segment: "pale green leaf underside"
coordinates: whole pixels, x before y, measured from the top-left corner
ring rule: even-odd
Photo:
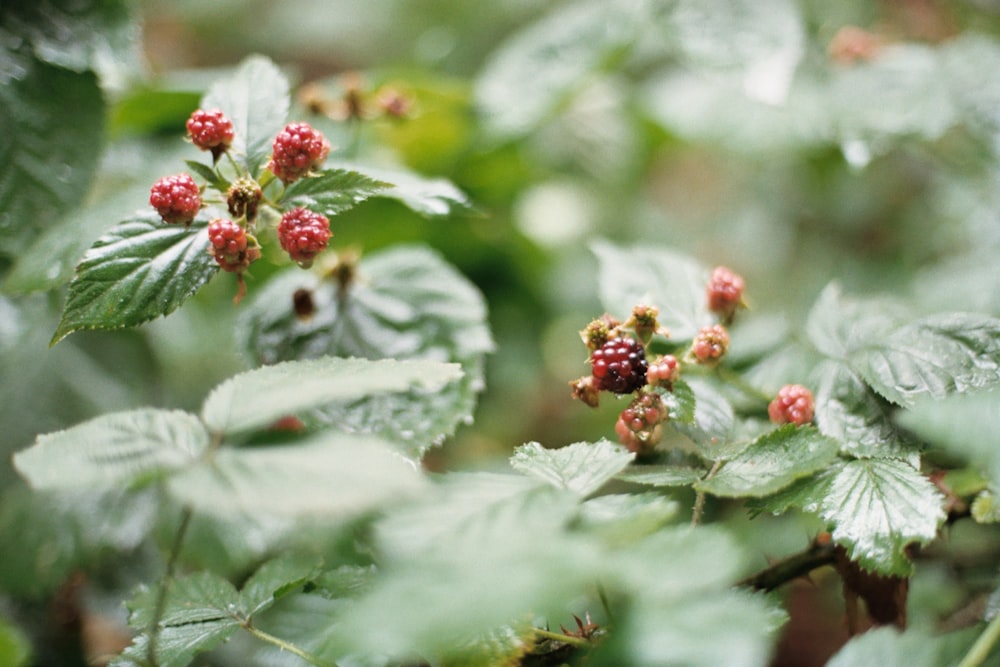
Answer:
[[[245,59],[230,77],[216,82],[209,90],[202,101],[202,109],[221,109],[233,122],[235,134],[231,150],[248,168],[252,175],[270,154],[273,139],[283,128],[290,106],[288,81],[272,61],[262,56],[256,55]]]
[[[520,472],[548,483],[557,488],[570,490],[582,497],[587,497],[598,490],[631,462],[636,457],[621,446],[602,440],[595,443],[580,442],[557,449],[547,449],[535,442],[525,444],[517,449],[510,460],[512,467]]]
[[[211,464],[189,468],[171,477],[167,483],[172,495],[199,511],[223,515],[237,514],[294,516],[315,515],[339,517],[355,515],[375,509],[388,502],[414,493],[423,488],[425,482],[417,468],[397,455],[389,445],[373,437],[329,432],[302,444],[218,450]]]
[[[696,483],[695,488],[713,495],[728,497],[762,497],[779,491],[798,479],[823,469],[837,457],[838,445],[836,441],[821,434],[813,428],[788,425],[761,436],[725,464],[713,478]]]
[[[61,320],[52,339],[53,344],[72,332],[84,329],[113,329],[138,325],[173,311],[218,272],[218,266],[209,253],[207,232],[201,224],[190,227],[164,224],[155,213],[136,216],[119,224],[97,240],[84,256],[69,287],[69,292]]]
[[[245,432],[269,425],[280,418],[336,401],[361,399],[372,395],[405,390],[415,385],[434,390],[462,377],[460,365],[420,360],[397,361],[390,359],[372,361],[367,359],[326,357],[318,359],[285,362],[263,367],[234,376],[214,389],[205,400],[202,411],[203,420],[212,432],[227,433]]]
[[[112,487],[126,485],[144,476],[177,469],[192,464],[204,453],[209,443],[209,436],[201,422],[187,412],[147,409],[107,414],[66,430],[39,436],[33,446],[16,454],[14,458],[15,467],[33,487],[41,489],[55,488]]]

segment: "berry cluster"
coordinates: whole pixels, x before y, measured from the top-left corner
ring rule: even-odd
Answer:
[[[722,318],[724,322],[731,322],[737,309],[744,306],[742,298],[745,285],[743,278],[726,267],[720,266],[713,270],[706,288],[706,298],[708,309]]]
[[[729,334],[722,325],[711,325],[701,328],[692,342],[689,355],[696,363],[706,365],[715,365],[720,361],[727,351],[729,346]]]
[[[768,414],[771,421],[776,424],[788,424],[803,425],[809,423],[813,420],[815,403],[813,395],[808,388],[798,384],[791,384],[781,388],[776,396],[768,406]]]
[[[282,210],[283,185],[311,176],[330,153],[330,144],[323,134],[306,123],[289,123],[273,140],[271,157],[265,170],[254,174],[230,154],[237,134],[233,122],[219,109],[198,109],[191,114],[186,125],[189,140],[200,149],[211,152],[214,162],[207,183],[200,186],[190,174],[184,173],[160,178],[150,189],[149,202],[165,223],[190,226],[203,207],[224,204],[231,218],[213,216],[207,227],[208,251],[222,270],[237,274],[239,290],[235,301],[239,301],[245,290],[243,274],[262,253],[256,234],[258,220],[277,221],[277,236],[282,248],[292,260],[307,268],[325,248],[332,234],[328,218],[320,213],[299,207]],[[261,215],[261,206],[276,210],[265,216]],[[233,158],[225,162],[219,162],[224,154]],[[216,191],[209,197],[208,190]]]
[[[640,457],[645,457],[652,453],[655,446],[662,438],[662,424],[669,420],[669,413],[659,394],[648,392],[641,392],[620,414],[615,426],[615,432],[619,439],[629,450],[634,452]]]
[[[607,341],[592,353],[591,358],[592,372],[597,388],[618,394],[632,393],[646,384],[646,373],[648,369],[644,348],[633,338],[616,337]]]

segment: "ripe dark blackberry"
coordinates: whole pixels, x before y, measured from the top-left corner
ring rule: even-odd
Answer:
[[[189,225],[200,209],[202,204],[199,186],[187,172],[161,178],[155,182],[151,188],[149,201],[166,223]]]
[[[714,268],[706,287],[706,295],[707,305],[709,310],[722,316],[724,321],[730,321],[736,311],[742,304],[742,297],[745,287],[745,283],[743,278],[728,268],[723,266]]]
[[[286,126],[275,138],[272,147],[272,157],[268,166],[272,173],[287,185],[305,175],[324,161],[329,153],[330,145],[324,135],[306,123],[293,123]]]
[[[226,219],[214,219],[208,225],[208,233],[210,244],[209,250],[221,268],[226,271],[241,273],[253,261],[259,256],[259,250],[254,247],[249,247],[246,231],[233,221]]]
[[[316,255],[326,248],[328,240],[332,235],[329,228],[329,220],[323,215],[302,207],[298,207],[286,212],[282,217],[277,230],[280,243],[282,247],[294,261],[305,264],[312,262]]]
[[[771,421],[776,424],[784,424],[789,423],[800,425],[809,423],[813,420],[815,403],[812,393],[804,386],[796,384],[783,386],[768,407],[768,413]]]
[[[619,394],[627,394],[635,391],[647,383],[646,375],[648,368],[644,348],[632,338],[616,337],[606,342],[591,354],[592,372],[597,388]]]
[[[198,109],[192,113],[186,124],[189,136],[194,144],[203,150],[210,150],[216,161],[232,143],[235,134],[232,122],[218,109],[208,110]]]

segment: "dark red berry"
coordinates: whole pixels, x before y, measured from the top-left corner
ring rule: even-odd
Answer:
[[[729,341],[729,336],[725,328],[720,325],[713,325],[702,328],[692,342],[690,353],[696,363],[709,365],[717,363],[725,354],[728,349]]]
[[[155,182],[151,188],[149,202],[157,211],[163,220],[168,223],[189,225],[200,209],[202,204],[199,187],[189,174],[183,173],[175,175],[164,177]]]
[[[647,383],[646,373],[648,368],[644,348],[632,338],[617,337],[607,341],[591,354],[592,374],[598,389],[620,394],[632,393]]]
[[[707,305],[709,310],[720,315],[726,321],[730,320],[735,312],[742,305],[742,297],[745,287],[745,283],[743,278],[726,267],[720,266],[714,269],[706,287],[706,295]]]
[[[325,216],[304,208],[299,207],[286,212],[282,217],[277,229],[280,244],[293,260],[302,263],[310,263],[326,246],[331,234],[329,227],[329,221]]]
[[[259,257],[259,249],[249,246],[247,234],[244,229],[234,222],[226,219],[214,219],[208,225],[208,233],[210,244],[209,251],[223,270],[240,273],[253,261]]]
[[[655,446],[662,438],[662,424],[669,419],[669,412],[658,394],[652,393],[642,393],[621,413],[615,427],[616,433],[621,443],[627,448],[641,456],[650,454]]]
[[[263,197],[262,189],[258,183],[249,177],[241,177],[234,182],[227,192],[227,204],[230,214],[238,218],[244,218],[248,221],[253,221],[256,217],[259,203]]]
[[[796,384],[783,386],[768,407],[768,413],[771,421],[776,424],[784,424],[789,423],[800,425],[809,423],[813,420],[815,403],[812,393],[804,386]]]
[[[191,114],[186,125],[189,136],[194,144],[203,150],[208,150],[212,152],[213,158],[217,160],[222,153],[232,144],[235,134],[232,122],[218,109],[208,110],[198,109]]]
[[[274,139],[269,169],[287,185],[305,175],[324,161],[329,153],[330,145],[324,135],[306,123],[293,123],[286,126]]]

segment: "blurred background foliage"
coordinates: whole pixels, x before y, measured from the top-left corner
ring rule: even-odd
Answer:
[[[24,551],[20,559],[3,557],[0,588],[25,594],[51,591],[80,562],[98,562],[97,553],[144,548],[125,526],[74,539],[74,517],[40,528],[32,522],[53,508],[28,506],[7,455],[30,444],[35,436],[111,410],[147,405],[195,409],[209,387],[248,364],[236,353],[231,285],[217,279],[176,314],[133,331],[76,334],[52,349],[47,348],[76,259],[102,231],[147,202],[149,184],[195,154],[180,139],[186,119],[212,78],[250,53],[264,53],[283,66],[301,91],[293,115],[322,127],[336,146],[333,156],[375,164],[402,164],[428,176],[447,178],[468,194],[476,210],[444,220],[422,218],[392,201],[372,200],[333,221],[335,247],[359,246],[365,251],[417,240],[433,247],[485,292],[497,346],[475,421],[427,458],[432,469],[487,467],[530,439],[552,446],[611,435],[616,405],[592,411],[569,399],[568,381],[586,372],[586,354],[576,332],[600,312],[592,239],[670,246],[711,265],[725,264],[746,276],[752,312],[743,341],[766,340],[773,327],[796,326],[824,284],[838,279],[851,294],[891,293],[926,313],[946,309],[1000,314],[1000,8],[996,0],[578,0],[572,1],[348,0],[135,0],[4,0],[0,15],[0,285],[0,422],[3,426],[0,527],[5,551]],[[337,121],[338,106],[352,90],[368,104],[387,86],[413,105],[404,119]],[[252,294],[280,267],[262,262],[249,281]],[[16,564],[41,552],[52,562],[31,564],[29,577]]]

